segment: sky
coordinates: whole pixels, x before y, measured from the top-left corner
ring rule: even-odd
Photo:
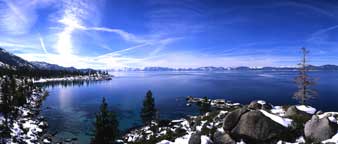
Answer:
[[[300,60],[300,47],[306,47],[310,52],[309,59],[311,64],[317,65],[328,64],[338,64],[338,1],[332,0],[282,0],[185,0],[0,0],[0,47],[30,61],[42,61],[63,66],[73,66],[79,68],[116,69],[126,67],[141,68],[149,66],[156,66],[180,68],[210,66],[234,67],[239,66],[261,67],[266,66],[295,66]]]

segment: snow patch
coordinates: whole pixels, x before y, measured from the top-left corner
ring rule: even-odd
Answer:
[[[314,114],[316,111],[316,109],[310,106],[300,105],[299,105],[295,107],[297,108],[297,109],[301,111],[303,111],[309,114]]]
[[[201,137],[201,144],[208,144],[212,143],[211,139],[207,136],[203,135]]]
[[[266,103],[266,102],[262,100],[259,100],[256,102],[262,105],[265,105]]]
[[[292,122],[292,120],[287,118],[283,118],[279,116],[272,114],[269,113],[263,110],[260,110],[260,112],[261,112],[266,116],[270,118],[272,120],[280,124],[285,127],[287,127],[291,126]]]
[[[282,116],[285,116],[285,112],[286,113],[284,109],[283,110],[282,106],[274,106],[271,110],[270,109],[271,113],[284,117]]]

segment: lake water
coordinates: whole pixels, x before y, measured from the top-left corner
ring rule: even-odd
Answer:
[[[298,72],[256,71],[227,71],[225,72],[124,72],[112,73],[115,77],[110,81],[93,82],[80,85],[66,86],[62,85],[46,86],[49,94],[42,106],[42,115],[45,116],[49,124],[49,131],[56,132],[58,137],[69,138],[77,137],[81,143],[89,143],[91,131],[95,114],[99,109],[102,97],[106,97],[109,107],[116,112],[117,112],[121,130],[125,130],[129,128],[137,126],[141,124],[139,113],[142,103],[143,98],[148,90],[152,90],[156,102],[156,106],[159,110],[161,119],[176,119],[184,116],[188,114],[193,115],[198,113],[197,107],[187,107],[185,101],[186,96],[217,98],[221,98],[235,102],[246,104],[253,100],[262,99],[276,105],[296,104],[298,102],[291,98],[297,88],[294,82],[294,78]],[[338,72],[334,71],[328,71],[326,72],[311,72],[311,76],[318,78],[315,88],[320,95],[309,103],[313,106],[324,111],[338,111]]]

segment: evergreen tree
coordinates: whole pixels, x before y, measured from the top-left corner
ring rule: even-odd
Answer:
[[[0,136],[3,138],[6,138],[10,136],[10,126],[11,122],[10,121],[11,113],[13,108],[11,100],[10,85],[10,81],[8,77],[4,77],[2,82],[1,85],[1,97],[0,110],[3,115],[4,119],[3,125],[0,131]],[[3,142],[4,139],[2,139]]]
[[[141,111],[141,117],[144,124],[148,124],[153,120],[155,120],[156,116],[157,109],[156,111],[154,99],[152,95],[152,92],[149,90],[146,94],[146,96],[143,102],[143,107]]]
[[[108,110],[108,106],[104,97],[103,97],[101,106],[100,107],[100,112],[96,114],[95,131],[95,135],[91,143],[96,144],[107,144],[114,143],[114,140],[117,138],[118,134],[118,122],[116,118],[116,116],[114,112]]]
[[[298,86],[298,91],[294,93],[294,98],[298,100],[301,104],[305,104],[307,100],[311,99],[312,98],[317,95],[316,91],[310,89],[310,86],[314,85],[315,83],[314,79],[309,76],[308,74],[309,70],[309,66],[307,63],[307,56],[309,52],[306,48],[302,48],[302,54],[303,54],[301,62],[299,65],[299,74],[296,78],[296,83]]]
[[[206,97],[204,97],[202,102],[198,103],[199,109],[201,114],[203,114],[211,111],[211,105],[209,99]]]

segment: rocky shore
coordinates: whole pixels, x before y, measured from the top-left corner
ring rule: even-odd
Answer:
[[[148,125],[138,129],[133,130],[123,136],[118,142],[123,143],[140,143],[177,144],[241,144],[245,143],[250,144],[284,144],[319,143],[323,143],[327,144],[338,143],[338,112],[322,112],[310,106],[303,105],[281,106],[275,106],[262,100],[254,101],[247,105],[242,105],[237,103],[233,103],[221,99],[215,100],[187,97],[187,104],[198,103],[209,103],[214,109],[202,115],[196,116],[190,116],[178,120],[166,121],[155,121]]]
[[[41,105],[43,101],[47,95],[47,92],[42,89],[38,88],[34,88],[32,92],[32,95],[27,99],[27,103],[20,107],[17,107],[18,112],[18,116],[13,120],[13,124],[10,126],[11,134],[10,132],[11,138],[6,139],[7,143],[25,143],[29,144],[38,143],[51,143],[49,138],[45,136],[48,124],[47,123],[42,116],[39,116],[40,108]],[[3,124],[4,120],[4,119],[1,115],[0,118],[0,124]]]

